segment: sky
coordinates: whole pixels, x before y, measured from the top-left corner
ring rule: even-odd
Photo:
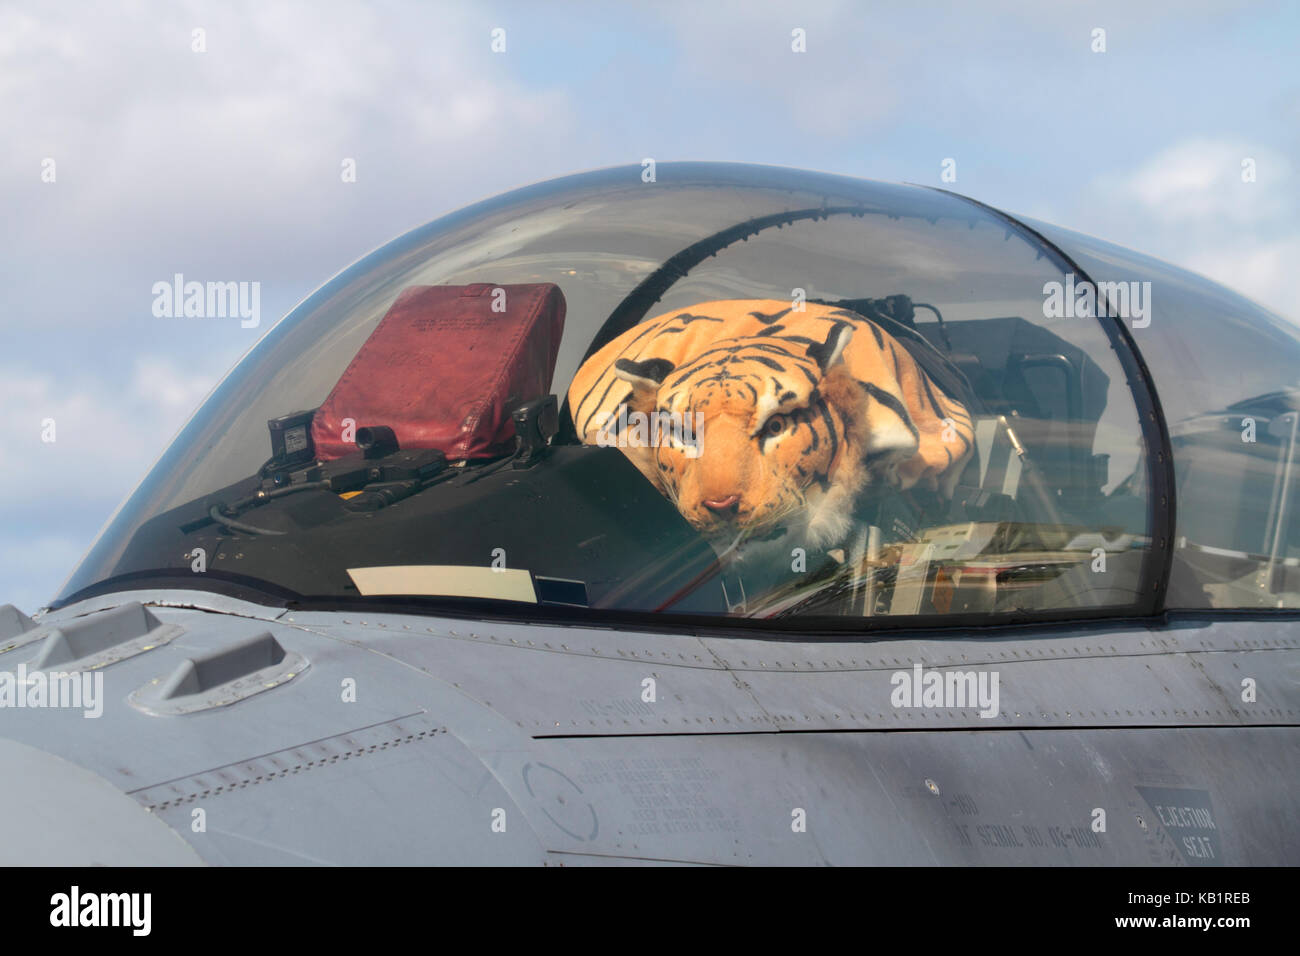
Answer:
[[[16,3],[0,0],[0,419],[0,600],[30,613],[50,600],[106,522],[216,382],[280,317],[340,269],[407,229],[511,188],[582,170],[654,159],[754,162],[950,188],[991,205],[1096,235],[1199,272],[1300,321],[1300,187],[1300,3],[1015,2],[887,4],[857,2],[437,3],[358,2]],[[237,319],[182,322],[154,316],[152,286],[178,273],[197,278],[260,282],[262,322],[244,329]],[[956,160],[956,182],[939,181],[945,159]],[[356,182],[342,182],[342,159],[356,161]],[[1241,163],[1255,160],[1256,181],[1242,183]],[[791,50],[795,29],[804,31],[806,53]],[[492,51],[495,30],[504,30],[505,50]]]

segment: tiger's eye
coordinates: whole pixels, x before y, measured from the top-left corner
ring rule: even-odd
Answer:
[[[779,415],[773,415],[767,421],[764,427],[767,433],[774,436],[783,431],[785,427],[785,421],[783,417]]]

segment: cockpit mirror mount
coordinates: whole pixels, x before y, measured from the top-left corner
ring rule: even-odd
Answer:
[[[549,448],[550,441],[558,433],[558,403],[555,394],[550,395],[524,402],[511,412],[516,434],[516,456],[513,464],[514,468],[529,468],[544,458]]]

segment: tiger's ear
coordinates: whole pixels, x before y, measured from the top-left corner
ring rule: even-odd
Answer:
[[[616,362],[614,368],[616,377],[630,383],[634,389],[630,406],[633,410],[647,412],[654,410],[658,390],[665,377],[674,370],[675,364],[665,359],[651,359],[640,362],[620,357]]]
[[[843,351],[853,336],[853,328],[849,323],[840,321],[834,324],[829,331],[825,343],[809,345],[807,349],[807,355],[816,361],[823,373],[842,358]]]

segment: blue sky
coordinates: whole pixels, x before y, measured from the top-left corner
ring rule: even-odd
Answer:
[[[1289,3],[931,3],[745,3],[548,4],[312,3],[0,3],[0,212],[7,227],[0,231],[0,599],[32,612],[53,594],[110,515],[218,378],[286,311],[343,266],[410,227],[486,196],[565,173],[653,158],[760,162],[937,186],[943,159],[957,160],[956,190],[994,205],[1092,233],[1202,272],[1294,319],[1300,319],[1295,263],[1300,259],[1300,5]],[[176,322],[151,315],[151,285],[178,272],[197,278],[261,282],[263,322],[256,330],[221,321]],[[1257,160],[1258,181],[1245,186],[1238,172],[1245,156]],[[340,183],[341,158],[357,158],[357,183]],[[807,53],[790,52],[794,28],[806,30]],[[490,51],[492,29],[506,30],[506,52]],[[58,423],[55,443],[40,441],[45,418]],[[1097,27],[1106,30],[1106,53],[1090,49]],[[191,49],[195,28],[205,30],[206,52]],[[55,182],[41,181],[45,159],[55,160]]]

